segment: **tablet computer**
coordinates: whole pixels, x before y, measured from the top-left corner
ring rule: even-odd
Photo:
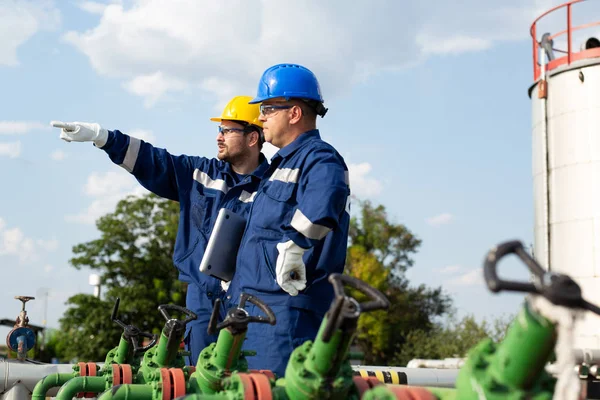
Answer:
[[[246,224],[246,219],[228,209],[222,208],[219,212],[213,228],[202,260],[199,267],[200,271],[206,274],[227,282],[231,280],[235,271],[237,253]]]

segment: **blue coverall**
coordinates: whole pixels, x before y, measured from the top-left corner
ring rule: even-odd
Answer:
[[[227,293],[228,307],[235,306],[242,292],[255,295],[271,307],[276,314],[277,322],[275,326],[254,323],[249,326],[243,349],[258,351],[256,356],[248,357],[249,367],[253,369],[271,369],[279,376],[283,376],[291,351],[306,340],[313,340],[334,296],[333,288],[326,278],[333,272],[342,273],[344,269],[349,225],[349,198],[350,194],[348,170],[342,157],[333,147],[321,140],[317,129],[301,134],[295,141],[281,149],[273,157],[269,168],[264,174],[247,218],[247,225],[237,256],[236,272]],[[276,281],[277,244],[289,241],[307,250],[302,257],[306,267],[307,287],[296,296],[291,296],[280,288]],[[247,309],[251,314],[261,314],[253,305]]]
[[[185,339],[186,349],[191,352],[190,364],[195,365],[200,351],[216,340],[216,335],[208,336],[207,329],[214,302],[218,298],[225,300],[220,281],[199,271],[200,264],[219,210],[224,207],[244,217],[248,212],[262,175],[268,167],[268,163],[262,153],[259,167],[251,174],[243,176],[234,172],[229,163],[215,159],[183,155],[175,156],[160,148],[115,130],[109,132],[108,141],[102,148],[114,163],[131,172],[142,186],[159,196],[180,202],[180,217],[173,257],[174,264],[179,269],[179,279],[188,283],[186,307],[198,315],[197,319],[188,324]],[[224,318],[224,309],[220,315]]]

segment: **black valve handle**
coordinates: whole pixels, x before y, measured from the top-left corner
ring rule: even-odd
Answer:
[[[500,279],[497,274],[497,264],[500,259],[510,254],[515,254],[527,265],[539,282],[545,273],[543,268],[527,253],[520,241],[508,241],[500,244],[491,249],[486,256],[484,264],[484,278],[487,285],[490,290],[495,293],[499,292],[503,290],[510,291],[533,293],[538,293],[537,287],[533,283],[527,282],[510,281]]]
[[[390,304],[389,300],[381,292],[358,279],[348,275],[337,273],[333,273],[328,278],[329,282],[333,285],[334,291],[336,297],[347,297],[344,289],[344,285],[349,286],[368,296],[372,300],[359,304],[361,312],[366,312],[389,308]]]
[[[169,311],[176,311],[182,313],[188,317],[184,320],[176,320],[179,322],[183,323],[184,325],[196,319],[197,315],[189,309],[177,305],[169,304],[165,304],[160,306],[159,304],[158,309],[167,321],[175,319],[171,317]]]
[[[590,303],[583,299],[580,286],[570,277],[564,274],[554,273],[545,270],[534,258],[529,255],[520,241],[509,241],[500,244],[490,250],[485,258],[484,267],[484,278],[489,289],[493,292],[499,292],[503,290],[538,294],[544,297],[554,304],[571,308],[580,308],[600,315],[600,307]],[[502,280],[497,275],[497,264],[499,260],[510,254],[515,254],[526,265],[533,275],[533,283]]]
[[[138,346],[137,340],[136,342],[132,340],[133,350],[134,354],[141,353],[145,352],[151,348],[156,345],[157,341],[158,341],[159,335],[155,334],[150,334],[145,332],[141,332],[138,337],[145,337],[151,339],[149,343],[145,346]]]
[[[133,351],[134,355],[139,352],[144,352],[153,347],[156,343],[158,339],[158,335],[154,335],[150,333],[143,332],[135,326],[126,324],[121,321],[117,318],[117,314],[120,302],[120,298],[117,298],[115,302],[111,316],[111,321],[116,323],[123,328],[123,337],[131,344]],[[144,337],[152,339],[147,346],[138,346],[137,339],[139,337]]]
[[[233,308],[228,311],[225,319],[221,323],[217,324],[218,311],[220,306],[220,299],[216,299],[209,323],[208,334],[213,334],[222,329],[227,327],[231,327],[232,333],[236,334],[245,332],[249,323],[267,323],[274,326],[276,322],[276,317],[272,310],[266,304],[256,297],[246,293],[242,293],[240,297],[240,302],[237,308]],[[265,315],[249,315],[245,308],[246,302],[253,304],[259,308]]]
[[[322,334],[322,340],[327,343],[335,331],[343,325],[345,321],[352,321],[352,328],[345,329],[355,329],[355,323],[362,312],[366,312],[385,309],[389,308],[390,304],[389,300],[379,291],[360,280],[351,276],[337,273],[332,273],[328,279],[333,286],[335,297],[333,302],[327,314],[327,323]],[[346,285],[353,288],[368,296],[370,300],[361,304],[355,299],[347,296],[344,287]]]

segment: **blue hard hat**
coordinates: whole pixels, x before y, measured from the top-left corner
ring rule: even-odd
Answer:
[[[252,104],[259,103],[269,99],[283,97],[287,99],[293,98],[317,101],[321,103],[324,101],[322,97],[320,87],[316,77],[310,70],[300,65],[294,64],[277,64],[267,69],[263,74],[258,85],[257,96],[249,102]]]

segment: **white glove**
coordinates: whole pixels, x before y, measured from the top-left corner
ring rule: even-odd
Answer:
[[[104,146],[108,139],[108,131],[96,123],[74,122],[51,121],[51,126],[61,128],[60,139],[70,142],[72,141],[79,142],[83,142],[90,141],[94,142],[95,146],[100,148]]]
[[[276,280],[280,287],[291,295],[295,296],[306,287],[306,268],[302,258],[306,250],[300,247],[290,240],[284,243],[280,243],[276,246],[279,253],[276,263]]]
[[[225,282],[226,281],[221,281],[220,284],[224,292],[225,290],[225,293],[228,289],[231,283],[231,281]]]

